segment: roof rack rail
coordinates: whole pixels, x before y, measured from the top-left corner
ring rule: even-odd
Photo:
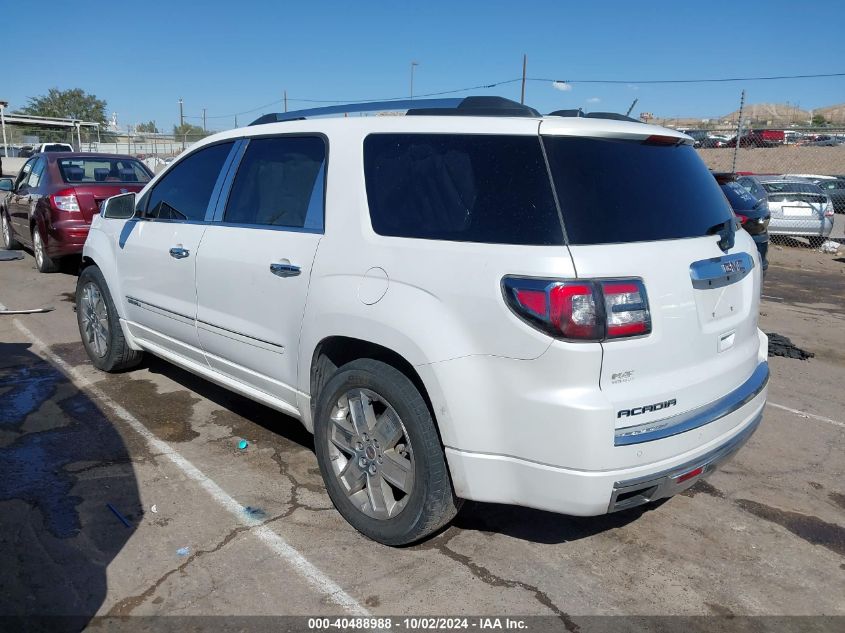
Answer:
[[[405,115],[479,116],[541,117],[540,113],[532,108],[501,97],[491,96],[472,96],[463,98],[406,100],[354,103],[307,109],[282,113],[265,114],[252,122],[250,126],[279,122],[302,120],[315,117],[371,112],[405,111]]]
[[[641,120],[617,113],[609,112],[596,112],[584,113],[580,107],[576,109],[559,110],[551,112],[548,116],[571,117],[582,118],[594,118],[642,123]]]

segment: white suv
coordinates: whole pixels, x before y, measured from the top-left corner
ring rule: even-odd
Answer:
[[[410,108],[405,116],[326,117],[321,115],[379,108],[361,105],[265,116],[249,127],[216,134],[195,145],[138,193],[110,198],[91,226],[77,289],[78,319],[84,344],[96,367],[110,372],[135,366],[144,350],[278,410],[280,426],[298,419],[314,434],[317,458],[329,494],[340,513],[363,534],[394,546],[424,538],[452,519],[463,499],[513,504],[576,515],[597,515],[643,504],[681,491],[715,468],[745,442],[760,422],[768,377],[766,336],[757,329],[761,269],[754,242],[738,225],[717,184],[684,134],[643,123],[587,117],[541,116],[532,109],[494,97],[380,106]]]

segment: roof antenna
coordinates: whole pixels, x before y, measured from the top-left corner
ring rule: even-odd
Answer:
[[[630,116],[631,113],[638,102],[638,98],[635,98],[627,111],[625,116]]]

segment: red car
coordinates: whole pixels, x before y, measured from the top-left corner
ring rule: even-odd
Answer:
[[[0,178],[0,227],[2,231],[2,246],[8,249],[18,248],[21,244],[32,248],[39,272],[54,272],[59,269],[58,260],[63,257],[81,253],[92,218],[106,198],[122,193],[140,191],[153,175],[145,165],[135,158],[123,155],[58,152],[37,154],[26,163],[15,180]]]

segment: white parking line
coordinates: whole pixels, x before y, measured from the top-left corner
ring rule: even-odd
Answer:
[[[144,438],[153,451],[167,458],[191,479],[197,483],[221,506],[228,511],[242,524],[253,527],[250,531],[281,558],[291,565],[298,574],[326,598],[354,615],[367,616],[371,613],[269,527],[244,515],[243,506],[212,480],[168,444],[158,438],[128,411],[108,396],[81,373],[51,351],[49,347],[16,318],[13,323],[18,330],[28,338],[44,357],[60,369],[80,388],[85,390]]]
[[[822,416],[805,412],[769,401],[766,405],[776,408],[787,411],[805,418],[813,419],[831,424],[837,426],[845,428],[845,423]]]

